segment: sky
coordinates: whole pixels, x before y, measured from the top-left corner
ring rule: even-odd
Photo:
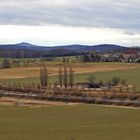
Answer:
[[[0,0],[0,44],[6,44],[24,42],[28,42],[33,44],[49,46],[61,45],[72,44],[89,44],[87,45],[104,44],[108,43],[111,44],[115,44],[128,46],[140,46],[140,10],[139,6],[140,4],[140,0]]]

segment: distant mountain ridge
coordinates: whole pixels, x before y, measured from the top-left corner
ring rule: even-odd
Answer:
[[[98,51],[96,52],[104,51],[113,50],[111,51],[119,50],[127,48],[128,47],[111,44],[107,44],[95,45],[82,45],[76,44],[70,45],[54,46],[43,46],[35,45],[24,42],[16,44],[14,44],[0,45],[0,49],[3,50],[27,50],[42,51],[60,50],[63,49],[74,51],[82,52],[83,51]]]
[[[65,56],[69,56],[82,55],[90,52],[91,51],[95,51],[99,53],[104,53],[121,52],[127,49],[127,47],[116,45],[110,44],[92,45],[83,45],[75,44],[71,45],[53,46],[43,46],[35,45],[24,42],[16,44],[12,44],[0,45],[0,57],[7,58],[31,58],[48,57]]]

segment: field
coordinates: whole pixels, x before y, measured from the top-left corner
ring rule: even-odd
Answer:
[[[71,64],[75,73],[75,74],[79,74],[101,72],[106,72],[122,70],[128,70],[140,67],[140,65],[139,64],[123,63],[74,63],[76,64]],[[40,70],[40,66],[35,66],[37,67],[21,67],[6,69],[0,69],[0,79],[12,79],[19,78],[34,77],[38,77],[39,75]],[[48,64],[47,66],[49,74],[52,75],[56,75],[58,74],[58,70],[61,65],[62,64]]]
[[[127,79],[128,83],[136,86],[136,91],[139,92],[140,92],[140,66],[139,64],[123,63],[83,63],[77,63],[79,64],[74,64],[72,65],[75,73],[75,82],[83,82],[87,81],[88,77],[89,77],[92,75],[96,76],[97,81],[100,80],[107,81],[111,79],[113,77],[119,77],[123,79]],[[27,83],[25,84],[34,83],[39,83],[39,77],[38,79],[39,73],[39,71],[40,67],[30,67],[28,68],[18,68],[4,69],[0,70],[0,83],[4,83],[2,82],[9,83]],[[48,70],[50,74],[49,82],[52,83],[54,83],[54,81],[58,81],[57,75],[59,66],[61,65],[57,64],[59,65],[53,64],[54,65],[50,64],[52,65],[48,65]]]
[[[52,106],[40,108],[19,107],[13,106],[0,106],[0,139],[5,140],[45,140],[139,140],[140,136],[140,110],[138,109],[121,108],[113,107],[109,107],[93,105],[73,105],[69,106],[67,105],[65,106]]]

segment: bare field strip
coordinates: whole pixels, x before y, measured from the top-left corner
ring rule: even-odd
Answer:
[[[0,100],[0,105],[6,105],[10,106],[8,105],[12,106],[10,105],[14,106],[13,105],[17,106],[21,106],[36,107],[44,107],[53,106],[68,105],[75,105],[79,103],[68,103],[62,102],[56,101],[58,102],[54,101],[45,101],[41,100],[29,99],[19,99],[11,97],[1,97]]]
[[[46,101],[31,99],[19,99],[11,97],[1,97],[0,100],[0,105],[9,106],[24,106],[33,108],[36,107],[44,107],[55,106],[70,105],[81,105],[83,104],[84,106],[84,103],[72,103],[70,102],[68,103],[56,101]],[[99,105],[96,104],[96,106],[101,106],[105,107],[118,108],[134,109],[140,109],[139,107],[122,106],[112,105],[103,105],[99,104],[101,105],[97,104]]]
[[[101,72],[105,72],[112,71],[133,69],[139,67],[140,67],[140,65],[139,64],[117,63],[77,63],[79,64],[74,64],[72,65],[75,72],[76,74],[84,73]],[[26,67],[28,68],[22,67],[24,68],[18,68],[2,69],[0,71],[0,79],[10,79],[21,78],[34,77],[38,77],[39,75],[40,67]],[[50,75],[56,75],[58,72],[59,65],[48,65],[47,67]]]

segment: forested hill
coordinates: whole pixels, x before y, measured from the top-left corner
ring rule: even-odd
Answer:
[[[127,47],[110,44],[95,45],[91,46],[87,45],[79,45],[75,44],[73,45],[55,46],[40,46],[31,44],[24,42],[18,44],[14,44],[0,45],[0,57],[5,57],[18,58],[22,58],[26,57],[28,58],[33,57],[31,58],[46,56],[44,57],[51,56],[60,56],[73,55],[77,55],[82,54],[86,52],[95,51],[100,53],[109,52],[115,52],[122,51],[126,49],[127,49]]]

